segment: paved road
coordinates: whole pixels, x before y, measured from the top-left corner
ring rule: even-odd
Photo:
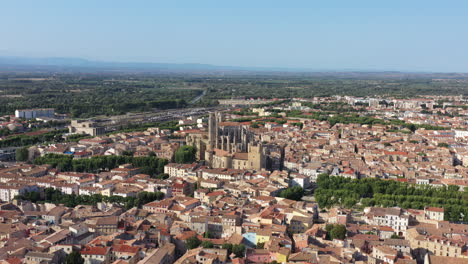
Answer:
[[[189,104],[193,104],[197,102],[203,98],[206,94],[206,90],[203,90],[202,94],[198,96],[189,102]]]

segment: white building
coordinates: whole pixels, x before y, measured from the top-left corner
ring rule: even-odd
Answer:
[[[425,207],[424,210],[426,218],[432,220],[440,221],[444,221],[444,208],[432,207]]]
[[[24,109],[16,110],[15,113],[15,117],[20,118],[31,119],[39,117],[47,117],[52,118],[56,115],[55,114],[54,108],[43,108],[41,109]]]
[[[291,173],[290,177],[291,176],[292,177],[291,182],[291,186],[298,186],[304,189],[310,186],[310,180],[308,176],[303,175],[295,173]]]
[[[461,130],[455,130],[455,137],[458,138],[464,138],[468,137],[468,130],[465,131]]]
[[[363,211],[367,214],[365,214],[365,222],[370,225],[384,226],[388,226],[392,228],[397,234],[404,235],[409,225],[410,216],[407,214],[405,214],[401,208],[383,208],[373,207],[371,208],[367,208]]]
[[[38,192],[39,190],[38,186],[29,184],[30,185],[21,185],[11,186],[5,185],[0,187],[0,200],[6,202],[11,202],[14,198],[16,196],[21,195],[27,192],[31,192],[34,191]]]

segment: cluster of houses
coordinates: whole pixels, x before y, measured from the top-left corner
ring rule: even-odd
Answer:
[[[181,139],[174,139],[168,138],[171,134],[170,130],[162,130],[158,128],[149,128],[145,131],[139,132],[119,133],[94,137],[86,137],[76,142],[70,141],[70,142],[47,145],[40,145],[29,148],[30,156],[30,160],[38,156],[43,156],[47,154],[56,154],[71,155],[74,159],[87,158],[94,156],[121,155],[131,152],[134,157],[153,155],[157,157],[170,160],[181,143]]]
[[[363,212],[339,208],[322,210],[313,202],[289,200],[278,196],[279,192],[289,187],[294,180],[286,171],[259,172],[230,169],[211,169],[199,164],[179,164],[171,163],[164,167],[169,179],[151,179],[148,175],[138,174],[138,169],[126,166],[101,174],[59,172],[46,166],[21,165],[0,170],[0,177],[3,203],[0,204],[0,257],[2,263],[63,263],[67,255],[74,251],[78,251],[86,263],[299,263],[388,263],[393,264],[440,263],[446,261],[465,264],[467,260],[468,225],[444,222],[444,209],[431,207],[420,210],[393,208],[365,208]],[[143,191],[164,191],[163,199],[150,202],[139,207],[125,209],[122,204],[99,202],[95,204],[69,207],[60,204],[34,203],[14,197],[32,190],[41,193],[45,187],[61,188],[58,183],[79,186],[70,193],[86,195],[80,191],[95,188],[94,194],[138,197],[137,193]],[[326,225],[343,225],[346,230],[344,238],[335,238]],[[18,191],[7,197],[3,193],[10,187]],[[235,252],[232,245],[243,245]]]
[[[35,263],[63,263],[72,252],[79,252],[85,264],[107,264],[164,263],[192,264],[207,263],[219,264],[282,263],[317,264],[409,264],[468,263],[468,224],[445,222],[445,208],[426,207],[422,210],[369,207],[362,210],[338,208],[319,208],[312,195],[297,201],[281,197],[284,190],[297,186],[309,191],[314,189],[318,175],[322,173],[350,178],[374,177],[436,187],[455,185],[463,192],[468,185],[468,125],[461,109],[457,116],[414,114],[410,108],[439,111],[434,106],[434,99],[393,101],[391,106],[376,99],[340,98],[316,100],[345,101],[356,108],[366,104],[367,110],[379,119],[389,115],[403,118],[405,122],[446,126],[446,130],[409,129],[402,125],[383,125],[337,124],[305,118],[285,118],[281,123],[265,117],[274,114],[271,108],[255,108],[258,119],[238,122],[226,128],[212,120],[212,134],[204,122],[181,120],[186,127],[174,133],[154,127],[142,132],[120,133],[83,139],[73,142],[28,148],[30,160],[50,153],[68,155],[76,159],[110,155],[157,156],[171,161],[177,148],[189,142],[208,147],[200,156],[213,154],[219,146],[252,154],[251,146],[243,143],[256,141],[260,145],[258,166],[220,166],[214,158],[209,162],[199,161],[189,164],[169,163],[165,165],[163,177],[151,177],[129,163],[97,173],[66,172],[48,165],[35,165],[20,163],[0,169],[0,264]],[[69,207],[44,201],[46,188],[51,188],[74,197],[88,197],[86,204]],[[131,208],[107,198],[92,202],[91,197],[120,197],[137,201],[143,192],[160,193],[159,199]],[[298,99],[290,106],[278,106],[275,112],[301,110],[305,115],[316,110],[303,107]],[[36,194],[37,203],[23,198],[32,193]],[[243,117],[232,113],[228,119]],[[338,226],[345,232],[337,236]]]

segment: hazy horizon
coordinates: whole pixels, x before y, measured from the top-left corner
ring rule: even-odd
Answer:
[[[308,1],[283,2],[265,1],[242,1],[230,2],[208,1],[199,2],[189,1],[166,2],[156,1],[93,1],[87,0],[78,2],[52,1],[42,1],[3,2],[0,19],[2,40],[0,47],[0,56],[47,58],[78,58],[93,61],[135,63],[203,64],[234,67],[322,70],[400,71],[421,72],[468,72],[468,54],[465,50],[468,43],[466,12],[468,3],[461,1],[395,1],[384,3],[367,0],[359,1],[329,1],[325,3],[312,3]]]

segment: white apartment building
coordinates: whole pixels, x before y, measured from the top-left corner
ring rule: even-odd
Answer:
[[[406,215],[401,208],[383,208],[373,207],[371,208],[367,208],[363,211],[367,214],[365,214],[365,219],[366,223],[370,225],[387,226],[391,227],[397,234],[404,235],[409,225],[410,217],[407,213]]]

